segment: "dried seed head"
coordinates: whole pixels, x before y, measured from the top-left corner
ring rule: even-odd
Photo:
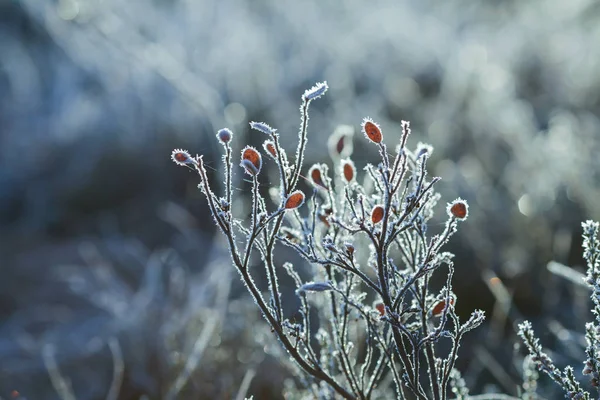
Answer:
[[[251,128],[261,132],[269,135],[273,134],[277,131],[276,130],[272,128],[267,124],[263,122],[258,122],[252,121],[248,124],[250,124]]]
[[[302,97],[308,101],[310,101],[316,99],[322,96],[327,91],[328,87],[327,83],[326,81],[315,84],[312,88],[305,91]]]
[[[383,303],[380,302],[376,304],[375,307],[379,313],[381,317],[385,315],[385,307]]]
[[[268,140],[263,143],[263,147],[267,154],[269,154],[273,159],[277,160],[277,151],[274,142]]]
[[[296,190],[287,197],[284,208],[287,210],[295,209],[299,207],[304,203],[305,197],[304,193],[300,190]]]
[[[332,290],[333,288],[329,282],[309,282],[297,288],[296,293],[299,295],[305,295],[307,291],[308,292],[320,292]]]
[[[468,215],[468,205],[466,201],[460,198],[459,198],[448,204],[447,208],[447,212],[449,216],[453,217],[461,221],[466,219]]]
[[[403,131],[403,135],[409,136],[411,134],[410,121],[402,120],[401,122],[401,126]]]
[[[229,211],[230,209],[230,203],[225,200],[227,199],[221,198],[220,197],[219,202],[220,206],[223,211]]]
[[[437,303],[436,303],[432,310],[432,314],[433,316],[437,316],[441,315],[444,310],[446,306],[446,304],[445,300],[441,300]],[[454,305],[454,301],[455,301],[453,297],[451,297],[450,300],[450,305]]]
[[[171,157],[172,161],[179,165],[183,166],[191,164],[195,164],[197,163],[186,150],[176,149],[172,151]]]
[[[370,140],[375,143],[381,143],[383,137],[382,132],[378,124],[377,124],[369,118],[364,118],[362,125],[362,131],[365,136]]]
[[[384,208],[380,205],[376,205],[373,209],[371,213],[371,219],[374,225],[378,223],[383,219],[384,215]]]
[[[258,218],[259,224],[264,224],[267,218],[267,214],[264,212],[262,212],[258,214]]]
[[[233,134],[231,130],[230,130],[226,128],[219,130],[216,136],[218,136],[217,137],[221,143],[225,144],[230,142]]]
[[[242,151],[242,156],[241,165],[249,175],[256,176],[260,172],[262,165],[262,158],[259,152],[254,148],[247,145]]]
[[[430,157],[433,152],[433,146],[430,145],[425,143],[419,142],[415,150],[415,157],[418,159],[423,156]]]
[[[354,164],[350,159],[346,159],[341,161],[342,176],[345,181],[349,183],[353,181],[355,179],[356,173],[356,169]]]
[[[310,178],[312,182],[315,186],[319,186],[323,188],[327,189],[327,187],[323,179],[323,174],[321,168],[317,163],[310,168],[309,173]]]

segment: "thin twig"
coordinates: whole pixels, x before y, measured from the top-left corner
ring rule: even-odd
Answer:
[[[43,348],[42,353],[42,357],[46,368],[50,377],[53,386],[59,396],[63,400],[74,400],[76,399],[72,389],[70,381],[66,378],[62,376],[55,358],[55,346],[47,343]]]
[[[105,400],[117,400],[119,395],[123,379],[124,365],[123,357],[122,352],[118,339],[116,337],[112,337],[108,340],[108,344],[112,354],[113,362],[113,377],[111,385],[108,393]]]
[[[244,400],[247,393],[249,389],[251,383],[256,374],[256,370],[252,368],[247,370],[243,378],[242,382],[235,398],[235,400]]]
[[[176,397],[183,388],[198,365],[205,351],[209,341],[212,336],[214,331],[218,324],[219,318],[216,314],[216,312],[210,312],[208,317],[204,324],[202,331],[195,342],[192,350],[186,361],[185,365],[173,384],[169,389],[165,397],[166,400],[176,399]]]

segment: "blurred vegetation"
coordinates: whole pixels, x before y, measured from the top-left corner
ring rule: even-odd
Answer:
[[[219,317],[201,363],[185,390],[212,398],[231,398],[239,389],[246,371],[271,359],[244,354],[254,348],[255,311],[230,318],[239,290],[218,301],[211,294],[210,275],[238,284],[218,243],[213,243],[214,227],[192,177],[186,177],[169,160],[170,149],[180,147],[204,154],[214,168],[221,168],[213,133],[226,125],[236,133],[238,144],[259,144],[263,139],[249,133],[248,120],[263,120],[278,129],[287,147],[296,141],[299,95],[315,81],[328,80],[328,98],[311,112],[308,164],[326,160],[326,139],[339,123],[357,127],[365,115],[378,119],[390,143],[400,135],[400,119],[411,120],[414,141],[429,142],[435,149],[429,166],[444,179],[439,187],[444,199],[465,198],[470,204],[470,217],[449,247],[457,255],[455,285],[461,314],[481,307],[491,314],[489,329],[466,344],[460,366],[467,381],[487,389],[513,393],[518,368],[513,356],[513,324],[524,315],[548,328],[541,342],[559,346],[568,361],[582,339],[571,334],[587,317],[580,292],[547,271],[546,264],[552,259],[582,271],[580,221],[600,218],[600,45],[600,4],[595,0],[479,1],[395,1],[363,2],[203,0],[7,0],[0,2],[0,261],[4,274],[0,284],[0,396],[7,398],[14,389],[31,399],[56,397],[44,365],[43,349],[53,349],[57,363],[71,380],[77,399],[104,397],[110,386],[113,355],[108,345],[118,339],[125,363],[122,398],[159,397],[166,394],[185,361],[176,357],[188,353],[215,313]],[[271,382],[272,369],[259,368],[249,393],[265,399],[281,390],[284,374]],[[372,150],[359,148],[360,164],[376,158]],[[560,345],[567,333],[574,341]]]

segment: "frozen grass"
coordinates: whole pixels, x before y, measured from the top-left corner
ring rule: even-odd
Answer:
[[[206,198],[214,220],[226,239],[233,264],[246,288],[287,355],[302,385],[287,391],[287,398],[329,398],[364,399],[415,396],[420,399],[446,399],[460,377],[454,368],[463,336],[484,321],[483,311],[475,310],[467,321],[461,322],[453,307],[458,300],[452,289],[453,255],[441,249],[468,215],[468,204],[459,198],[446,206],[447,220],[442,230],[432,234],[427,224],[434,214],[440,196],[433,191],[438,178],[427,176],[427,162],[433,148],[420,143],[415,151],[408,150],[407,141],[411,131],[409,122],[403,121],[401,140],[389,153],[381,126],[366,117],[362,123],[363,141],[379,149],[379,165],[368,164],[360,175],[356,169],[347,146],[353,137],[337,135],[331,140],[332,175],[327,164],[316,164],[307,169],[304,164],[308,135],[309,105],[327,92],[327,83],[320,83],[304,92],[300,109],[301,117],[296,154],[291,160],[280,142],[280,134],[265,123],[251,122],[251,127],[266,137],[264,147],[279,173],[278,184],[271,184],[266,192],[271,198],[264,197],[260,189],[264,156],[255,148],[247,146],[242,149],[240,166],[251,181],[252,204],[250,215],[236,208],[232,176],[236,170],[232,147],[235,136],[230,130],[219,130],[217,137],[224,149],[224,195],[214,194],[202,156],[193,157],[184,150],[173,150],[173,162],[197,172],[200,177],[199,188]],[[279,277],[285,271],[294,282],[302,305],[292,314],[283,304]],[[302,268],[289,262],[278,264],[274,255],[277,243],[289,247],[310,264],[308,280],[300,277]],[[310,197],[298,188],[302,177],[313,185]],[[436,289],[432,283],[434,275],[441,275],[445,286]],[[268,287],[266,297],[257,282],[266,277]]]

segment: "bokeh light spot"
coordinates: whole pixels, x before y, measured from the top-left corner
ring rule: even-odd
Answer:
[[[238,103],[231,103],[226,106],[224,110],[224,114],[227,124],[232,125],[243,123],[246,118],[247,113],[245,108],[242,104]]]
[[[57,6],[57,13],[60,18],[67,21],[75,19],[78,15],[80,10],[78,1],[73,0],[60,0]]]
[[[530,216],[534,213],[535,209],[531,198],[529,195],[525,194],[520,197],[517,204],[519,210],[522,214],[526,216]]]

